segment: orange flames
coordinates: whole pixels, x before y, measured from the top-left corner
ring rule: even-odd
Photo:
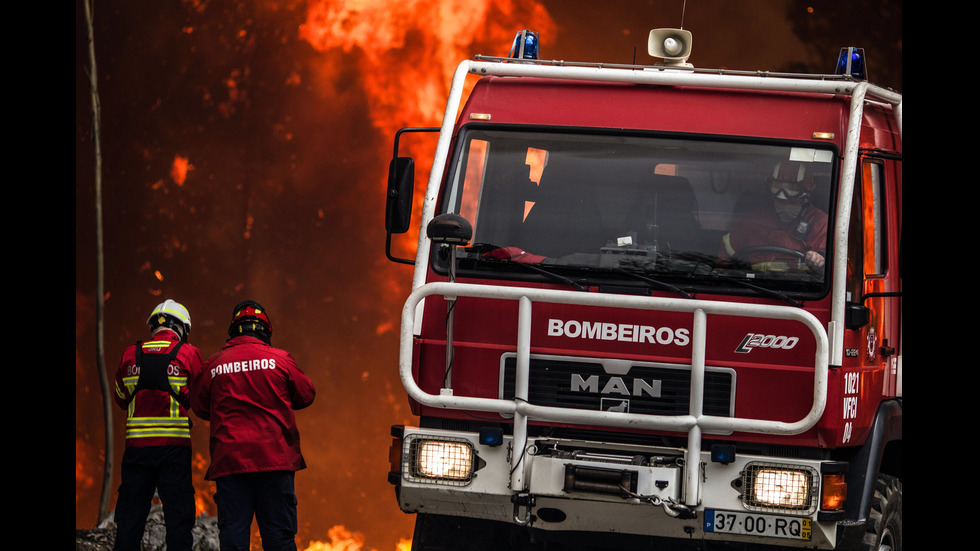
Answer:
[[[395,0],[368,2],[361,0],[310,0],[305,23],[300,26],[299,36],[321,54],[319,71],[329,76],[325,80],[334,86],[333,76],[341,73],[336,69],[354,60],[358,67],[357,75],[368,101],[371,123],[389,145],[397,130],[404,127],[440,126],[451,80],[458,62],[475,54],[506,55],[515,33],[523,28],[535,28],[546,44],[554,36],[557,26],[543,6],[534,1],[448,0],[440,2],[421,0]],[[434,155],[435,140],[403,140],[399,154],[416,158],[416,210],[420,207],[429,168],[427,161]],[[330,530],[330,543],[311,543],[309,551],[334,550],[354,551],[363,549],[363,538],[338,525]],[[391,284],[384,287],[388,296],[380,297],[382,304],[400,306],[408,283],[407,271],[393,270]],[[392,242],[393,253],[400,257],[413,257],[417,234],[414,230],[406,238]],[[397,329],[397,320],[379,324],[375,332],[382,334]],[[386,185],[385,174],[377,174],[380,198]],[[397,545],[397,551],[409,551],[411,542],[402,540]],[[380,159],[388,159],[387,150]],[[412,220],[420,219],[417,211]],[[393,312],[390,319],[398,320]]]
[[[441,124],[450,81],[459,62],[476,54],[506,55],[516,32],[526,27],[537,31],[546,45],[556,33],[556,24],[543,6],[536,2],[473,0],[452,0],[441,2],[418,0],[392,0],[368,3],[360,0],[312,0],[309,5],[306,22],[299,29],[300,38],[310,43],[318,51],[328,55],[323,59],[323,70],[332,73],[339,60],[329,54],[357,57],[364,93],[368,96],[372,123],[382,136],[392,140],[398,129],[408,126],[437,126]],[[428,178],[426,161],[433,156],[435,139],[422,142],[409,140],[402,145],[402,155],[416,158],[416,210]],[[413,257],[417,236],[414,232],[405,239],[392,243],[396,256]],[[391,289],[401,292],[401,286],[392,284]],[[383,173],[378,180],[384,185]]]
[[[82,440],[76,439],[76,506],[78,501],[78,488],[89,489],[95,487],[95,480],[93,476],[86,471],[86,464],[90,463],[94,460],[90,456],[89,449]]]
[[[194,454],[192,462],[193,478],[195,489],[195,503],[196,515],[206,514],[213,517],[216,513],[216,508],[212,497],[215,491],[214,484],[204,479],[209,463],[208,457],[198,452]]]
[[[321,54],[319,69],[331,86],[340,66],[356,60],[361,87],[367,96],[371,123],[389,145],[397,130],[404,127],[440,126],[451,80],[458,62],[475,54],[506,55],[517,30],[535,28],[545,45],[554,38],[557,26],[544,7],[535,1],[448,0],[440,2],[421,0],[392,0],[369,2],[361,0],[310,0],[306,22],[300,26],[299,36]],[[434,154],[435,139],[407,139],[400,144],[400,154],[416,158],[416,193],[414,221],[419,221],[420,196],[428,179],[428,162]],[[310,551],[345,550],[363,550],[363,538],[338,525],[330,530],[330,543],[311,543]],[[393,269],[391,283],[383,289],[389,296],[379,297],[382,304],[400,306],[409,280],[407,272]],[[416,229],[404,239],[393,241],[392,248],[395,256],[413,258],[418,233]],[[397,315],[392,312],[391,321],[380,324],[375,331],[380,335],[397,329]],[[378,172],[379,198],[386,185],[385,173]],[[401,540],[396,551],[410,551],[411,541]],[[382,155],[379,167],[387,166],[389,148]]]
[[[331,528],[328,532],[330,542],[312,542],[304,551],[369,551],[364,546],[364,538],[362,534],[352,532],[339,524]],[[411,547],[411,542],[407,540],[401,540],[397,545],[395,551],[410,551]]]
[[[171,178],[178,186],[183,186],[186,180],[189,171],[193,169],[193,167],[189,162],[188,158],[183,156],[177,155],[172,163]]]
[[[306,23],[300,27],[300,37],[322,52],[339,49],[342,53],[359,56],[365,91],[371,97],[373,124],[387,136],[393,136],[396,129],[410,125],[432,125],[441,122],[449,81],[458,62],[477,53],[505,54],[516,31],[523,26],[533,26],[541,32],[544,40],[554,33],[555,24],[543,7],[535,2],[472,0],[454,0],[439,2],[420,0],[394,0],[368,3],[358,0],[315,0],[310,3]],[[482,52],[476,50],[485,48],[493,50]]]
[[[373,156],[379,161],[363,168],[364,179],[373,182],[364,192],[365,201],[381,203],[386,179],[385,170],[395,132],[405,126],[440,126],[451,78],[458,62],[475,54],[506,55],[516,32],[527,27],[538,31],[545,46],[555,39],[557,25],[538,0],[441,0],[306,0],[305,21],[288,31],[315,51],[311,73],[297,68],[289,72],[283,85],[292,89],[321,87],[322,97],[335,98],[337,89],[356,89],[365,95],[370,119],[366,122],[383,145]],[[214,109],[220,121],[233,120],[256,103],[251,84],[267,76],[245,61],[242,67],[223,67],[220,85],[200,88],[203,105]],[[182,203],[198,188],[194,177],[204,178],[214,161],[194,149],[167,159],[164,171],[156,172],[149,187],[172,200],[165,208],[191,210],[195,207]],[[372,307],[386,314],[373,330],[378,335],[390,335],[398,329],[398,314],[411,278],[408,269],[398,268],[379,272],[381,296],[371,297]],[[189,20],[177,29],[183,38],[218,33],[221,26],[212,18],[233,17],[226,12],[205,19],[205,13],[214,14],[209,2],[186,0],[181,5]],[[336,524],[328,533],[328,542],[309,542],[309,551],[357,551],[370,549],[363,534]],[[213,484],[203,479],[209,460],[204,450],[194,456],[195,501],[198,514],[216,515]],[[97,451],[90,449],[83,435],[76,438],[76,491],[97,486]],[[420,195],[428,178],[428,162],[434,154],[435,139],[404,140],[401,154],[416,158],[416,190]],[[160,295],[182,265],[176,261],[162,265],[159,259],[147,260],[139,272],[150,280],[149,295]],[[163,247],[165,261],[175,259],[190,247],[180,232],[165,232]],[[397,415],[406,400],[396,381],[382,381],[379,392]],[[265,11],[288,12],[303,2],[272,0],[248,14],[249,20],[262,18]],[[393,244],[397,256],[413,258],[417,232]],[[297,142],[288,125],[279,122],[271,130],[279,141]],[[253,239],[258,224],[249,212],[240,239]],[[410,550],[410,540],[396,542],[396,551]],[[160,153],[148,147],[144,154],[148,162]],[[76,306],[77,319],[93,319],[92,313],[80,314]],[[313,505],[303,504],[300,515],[308,514]],[[377,377],[365,369],[361,378]],[[164,206],[153,206],[165,217]],[[400,417],[379,422],[402,422]],[[240,4],[241,12],[248,12],[248,5]],[[212,53],[201,48],[201,58]],[[382,256],[376,264],[388,263]],[[196,442],[195,449],[207,449]],[[382,499],[393,500],[389,493]]]
[[[96,19],[95,44],[99,45],[100,88],[105,100],[109,204],[107,242],[115,272],[103,294],[108,301],[108,369],[114,368],[113,355],[138,337],[143,306],[166,294],[196,297],[195,333],[205,349],[213,350],[222,340],[226,301],[244,290],[303,295],[293,310],[304,315],[319,295],[337,322],[325,326],[320,318],[294,319],[294,339],[305,345],[303,332],[339,332],[319,342],[352,341],[334,360],[310,343],[310,362],[324,377],[358,375],[356,396],[368,396],[382,408],[351,407],[347,400],[317,402],[316,409],[337,419],[310,421],[323,427],[321,435],[306,435],[311,468],[303,474],[300,537],[313,550],[410,550],[410,542],[397,540],[410,531],[411,517],[397,512],[392,493],[376,467],[385,466],[386,424],[411,422],[406,397],[397,380],[389,349],[411,278],[411,268],[390,264],[378,249],[366,251],[349,269],[372,286],[361,298],[334,298],[349,288],[321,292],[300,278],[265,287],[266,273],[243,275],[241,256],[258,250],[264,265],[278,259],[278,249],[306,249],[301,211],[286,222],[297,238],[280,246],[261,243],[274,210],[251,201],[225,205],[274,186],[275,204],[320,198],[302,187],[334,186],[365,205],[365,211],[383,204],[386,168],[395,131],[404,126],[439,126],[454,66],[475,54],[506,55],[517,30],[538,30],[545,57],[558,56],[551,48],[559,34],[557,24],[539,0],[272,0],[226,3],[205,0],[182,0],[162,10],[141,10],[117,0]],[[95,311],[91,277],[91,215],[79,208],[76,215],[76,526],[92,524],[104,460],[98,388],[93,367]],[[197,512],[214,516],[213,485],[202,477],[207,467],[207,426],[202,422],[194,428],[194,478]],[[89,145],[86,85],[78,85],[76,196],[80,206],[91,185],[83,152]],[[416,192],[422,193],[436,140],[425,136],[402,140],[402,154],[416,158]],[[315,228],[333,230],[332,219],[355,209],[325,202],[315,205]],[[336,136],[342,132],[361,132],[352,149],[324,148],[311,128]],[[321,117],[311,103],[343,111],[338,127],[315,120],[294,124],[298,117]],[[396,256],[413,258],[418,231],[391,243]],[[114,484],[118,482],[124,428],[117,416]],[[654,11],[648,6],[620,16],[628,27]],[[324,269],[315,280],[333,284],[347,280]],[[316,443],[331,438],[345,443],[342,451]],[[352,169],[324,179],[321,167]],[[76,30],[76,54],[85,51],[83,32]],[[374,322],[368,329],[351,319],[357,314]],[[247,169],[252,189],[235,183]],[[612,20],[582,22],[608,30]],[[371,409],[377,410],[372,419],[351,421]],[[367,351],[360,339],[383,345]],[[380,235],[381,218],[367,228]],[[344,156],[322,164],[318,156]],[[310,261],[312,269],[334,266]],[[298,272],[308,265],[287,264]],[[322,141],[336,146],[341,138]]]

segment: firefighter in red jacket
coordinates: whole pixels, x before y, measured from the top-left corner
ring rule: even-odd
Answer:
[[[298,367],[288,352],[271,346],[272,325],[265,309],[257,302],[249,300],[235,305],[226,346],[207,361],[192,394],[192,408],[201,418],[210,420],[210,464],[206,478],[215,482],[221,550],[249,550],[250,530],[253,516],[257,521],[265,550],[296,549],[295,538],[298,528],[294,487],[295,471],[305,468],[294,411],[310,406],[315,398],[315,390],[311,380]]]
[[[734,229],[723,237],[721,258],[729,258],[737,255],[749,259],[755,269],[782,271],[804,269],[820,273],[825,263],[828,223],[828,215],[810,202],[815,186],[812,171],[807,162],[785,161],[775,165],[772,173],[766,182],[772,204],[743,218]]]
[[[116,373],[114,399],[121,408],[127,411],[126,444],[121,467],[121,483],[115,511],[115,521],[117,525],[116,550],[139,550],[154,492],[158,492],[164,510],[167,549],[188,551],[192,548],[195,507],[192,471],[188,384],[196,378],[202,366],[201,357],[197,348],[186,342],[192,326],[190,316],[184,305],[168,299],[154,308],[147,321],[152,336],[150,340],[136,343],[125,350]]]

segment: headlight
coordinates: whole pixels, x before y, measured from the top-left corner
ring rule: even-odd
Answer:
[[[815,507],[815,497],[818,486],[818,478],[816,470],[810,467],[763,463],[749,463],[742,474],[743,502],[747,509],[769,511],[793,511],[797,512],[812,511]]]
[[[455,485],[466,485],[472,479],[475,471],[475,451],[471,443],[465,440],[445,439],[435,439],[428,437],[419,437],[406,441],[408,460],[404,466],[406,478],[419,482],[431,482]]]

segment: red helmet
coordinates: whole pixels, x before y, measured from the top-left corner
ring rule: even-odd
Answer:
[[[270,320],[266,311],[262,305],[253,300],[246,300],[239,303],[234,307],[231,322],[229,329],[229,335],[233,337],[245,334],[264,334],[267,339],[271,336],[272,330],[272,326]]]
[[[811,168],[808,163],[793,161],[784,161],[776,164],[771,175],[767,180],[770,192],[774,196],[786,199],[794,199],[806,194],[807,195],[813,191],[815,187]]]

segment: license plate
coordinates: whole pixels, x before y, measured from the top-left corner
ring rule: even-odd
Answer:
[[[704,532],[739,534],[792,539],[807,541],[811,540],[811,519],[807,518],[740,512],[705,510],[704,519]]]

